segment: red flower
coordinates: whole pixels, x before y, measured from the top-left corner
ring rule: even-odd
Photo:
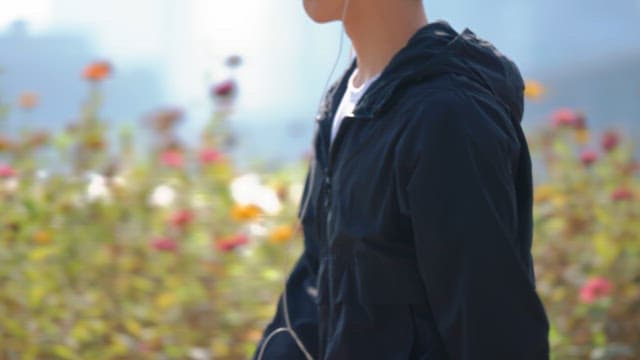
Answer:
[[[223,238],[214,243],[218,250],[225,252],[231,251],[233,249],[241,245],[247,244],[249,240],[247,235],[243,233],[241,233],[228,237]]]
[[[569,108],[560,108],[553,113],[551,117],[552,123],[554,127],[566,126],[573,127],[577,129],[585,128],[585,118],[583,114],[575,111]]]
[[[598,155],[597,152],[591,149],[587,149],[583,150],[580,156],[580,158],[582,162],[585,166],[589,166],[590,165],[598,159]]]
[[[17,175],[17,173],[15,169],[8,165],[2,164],[0,164],[0,176],[1,178],[5,178],[12,177]]]
[[[179,168],[183,166],[184,158],[182,152],[175,150],[165,150],[160,157],[161,162],[167,166]]]
[[[235,81],[232,79],[228,79],[214,86],[212,90],[212,95],[216,97],[227,97],[231,95],[235,92],[236,86]]]
[[[601,145],[604,150],[608,152],[616,148],[619,143],[620,138],[619,134],[615,131],[613,130],[607,130],[603,135],[601,141]]]
[[[628,200],[632,200],[634,196],[634,195],[630,188],[620,187],[613,191],[611,195],[611,199],[614,201]]]
[[[597,276],[590,279],[584,284],[580,290],[580,300],[584,303],[591,303],[598,299],[611,293],[613,286],[611,282],[607,278]]]
[[[201,163],[205,164],[214,163],[222,159],[223,157],[223,153],[215,149],[211,148],[205,148],[200,151],[199,156]]]
[[[162,237],[154,239],[151,243],[151,246],[157,250],[162,251],[175,252],[177,249],[177,242],[173,239],[169,237]]]
[[[193,220],[195,216],[193,212],[191,210],[187,209],[182,209],[173,213],[170,218],[170,223],[175,226],[180,227],[182,227],[189,223]]]

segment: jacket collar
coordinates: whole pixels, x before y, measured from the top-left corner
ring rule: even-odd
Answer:
[[[441,19],[429,23],[418,29],[407,42],[391,59],[377,80],[372,83],[354,109],[354,117],[370,119],[383,113],[398,99],[401,92],[410,86],[444,73],[459,73],[476,82],[494,95],[513,116],[514,121],[520,121],[522,115],[524,82],[515,64],[486,41],[479,38],[466,27],[460,34],[446,21]],[[349,66],[328,90],[315,121],[329,118],[334,113],[346,89],[348,80],[357,66],[357,58],[354,58]]]
[[[444,51],[448,43],[455,41],[459,34],[443,19],[428,23],[419,29],[412,35],[404,46],[393,56],[376,81],[372,83],[354,109],[354,116],[359,117],[370,118],[380,113],[390,101],[400,85],[423,79],[430,72],[426,71],[421,72],[422,77],[417,77],[415,64],[410,63],[415,60],[416,55],[420,55],[420,62],[425,65],[444,60]],[[324,100],[316,120],[319,121],[330,116],[346,90],[348,80],[357,67],[357,58],[354,58],[351,63],[336,82],[328,89]],[[421,66],[427,69],[431,68],[436,71],[431,72],[442,72],[442,67]]]

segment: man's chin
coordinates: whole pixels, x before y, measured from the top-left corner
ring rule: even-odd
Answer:
[[[314,3],[315,0],[304,0],[304,8],[307,15],[311,20],[317,23],[321,24],[330,22],[340,20],[340,19],[325,13],[327,11],[321,11],[317,8],[317,4]]]

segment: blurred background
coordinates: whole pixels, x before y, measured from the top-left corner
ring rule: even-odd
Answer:
[[[185,107],[187,120],[179,130],[184,137],[199,125],[207,104],[208,87],[215,81],[224,79],[228,74],[221,66],[223,58],[233,53],[242,54],[245,63],[235,76],[243,90],[232,123],[243,135],[237,151],[240,157],[259,156],[268,161],[292,160],[309,146],[312,123],[323,86],[337,53],[340,27],[338,23],[318,25],[308,19],[300,3],[240,0],[232,2],[163,0],[113,1],[103,3],[68,0],[5,1],[0,19],[0,60],[5,72],[1,80],[4,96],[11,100],[27,89],[42,94],[42,102],[33,112],[31,121],[52,127],[61,125],[72,116],[83,95],[84,85],[75,74],[84,64],[96,58],[106,58],[114,63],[117,73],[105,86],[106,101],[103,115],[112,122],[134,122],[135,117],[159,104],[178,104]],[[492,42],[518,64],[524,76],[542,81],[552,92],[546,102],[528,104],[524,126],[533,126],[558,105],[578,107],[589,113],[593,125],[600,128],[613,122],[638,133],[640,81],[640,1],[620,0],[612,4],[594,0],[538,1],[516,1],[488,0],[481,3],[461,0],[453,2],[435,1],[426,4],[429,19],[446,19],[460,32],[465,26]],[[347,64],[350,45],[346,37],[340,63],[333,77],[338,77]]]
[[[348,64],[350,44],[346,36],[336,72],[329,74],[339,51],[340,23],[317,25],[307,18],[300,1],[116,0],[105,2],[70,0],[3,0],[0,13],[0,157],[2,250],[0,257],[0,359],[110,358],[242,359],[251,354],[265,324],[272,317],[289,261],[301,252],[301,238],[292,230],[310,148],[314,119],[326,80],[338,78]],[[529,139],[535,169],[536,231],[534,246],[539,290],[553,322],[551,341],[556,359],[640,359],[640,191],[638,186],[640,126],[640,1],[550,0],[425,1],[428,20],[445,19],[459,32],[468,27],[515,61],[528,83],[523,127]]]

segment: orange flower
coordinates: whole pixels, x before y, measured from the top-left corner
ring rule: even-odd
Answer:
[[[0,151],[9,150],[13,148],[14,146],[14,142],[10,139],[9,138],[0,136]]]
[[[525,86],[524,93],[525,97],[532,99],[537,99],[541,97],[545,94],[546,91],[544,87],[540,82],[533,80],[526,80],[525,82]]]
[[[38,230],[33,236],[34,241],[39,244],[43,245],[48,244],[51,242],[52,237],[50,232],[43,230]]]
[[[578,128],[574,133],[575,138],[577,143],[583,145],[587,143],[588,143],[590,137],[589,130],[585,128]]]
[[[84,78],[88,80],[97,82],[103,80],[111,74],[112,68],[111,64],[107,61],[97,61],[88,65],[84,70],[82,74]]]
[[[252,220],[262,214],[262,209],[255,204],[239,205],[237,204],[232,207],[231,212],[231,216],[234,220],[239,221],[245,221]]]
[[[283,243],[291,239],[293,233],[293,229],[289,224],[285,224],[274,227],[270,233],[269,238],[269,242],[274,244],[278,244]]]
[[[18,102],[20,107],[26,110],[28,110],[32,109],[38,105],[39,99],[38,95],[34,92],[25,92],[20,95]]]

